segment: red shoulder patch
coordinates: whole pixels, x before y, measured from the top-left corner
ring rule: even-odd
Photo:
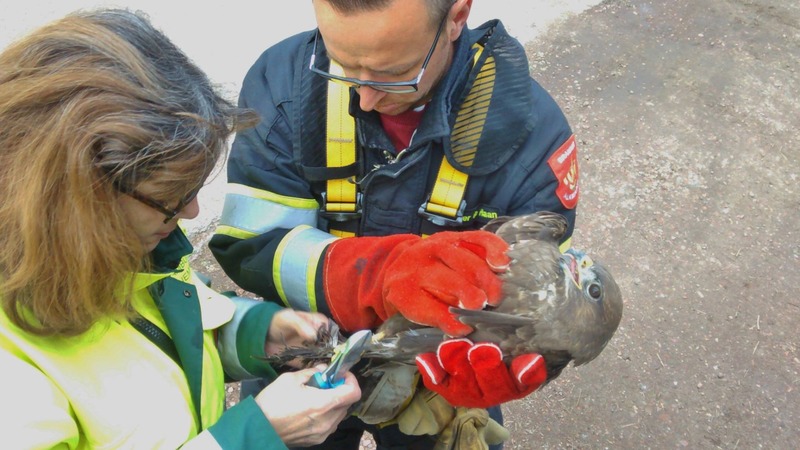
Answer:
[[[574,209],[577,205],[579,197],[579,175],[575,135],[572,135],[547,161],[558,182],[556,190],[556,194],[566,209]]]

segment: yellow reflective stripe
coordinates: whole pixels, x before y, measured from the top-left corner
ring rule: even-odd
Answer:
[[[290,197],[238,184],[229,184],[219,224],[216,230],[216,234],[224,235],[239,239],[247,239],[278,228],[290,229],[302,224],[311,225],[316,225],[319,204],[313,199]]]
[[[489,57],[482,66],[473,86],[461,107],[453,129],[451,140],[453,158],[459,164],[465,167],[471,167],[474,162],[490,104],[494,86],[496,69],[493,57]]]
[[[340,230],[337,230],[332,229],[328,232],[335,236],[340,237],[353,237],[357,235],[353,232]]]
[[[572,236],[566,240],[566,241],[559,245],[559,250],[562,254],[563,253],[571,247]]]
[[[276,289],[284,305],[303,311],[317,311],[317,304],[315,288],[315,278],[320,257],[326,246],[337,238],[329,234],[307,225],[301,225],[291,230],[280,242],[274,256],[273,263],[273,277]]]
[[[493,57],[489,57],[484,63],[468,95],[460,109],[454,125],[451,138],[453,157],[460,164],[466,167],[471,166],[474,160],[485,122],[494,85],[495,73],[495,66]],[[468,175],[455,169],[444,156],[432,192],[426,207],[427,212],[451,218],[457,218],[468,180]],[[477,49],[472,62],[476,65],[483,50],[482,46],[476,44],[472,48]]]
[[[283,283],[280,276],[282,259],[280,256],[285,253],[285,250],[293,234],[296,234],[302,231],[303,227],[297,227],[289,232],[279,244],[276,250],[272,272],[272,277],[275,283],[275,286],[280,298],[284,305],[288,307],[290,306],[283,287]]]
[[[248,239],[258,236],[260,234],[249,231],[246,231],[238,228],[222,225],[218,225],[215,230],[215,234],[227,236],[241,240]]]
[[[355,120],[348,114],[349,96],[349,87],[338,83],[328,82],[326,139],[327,167],[342,167],[354,164],[356,155],[355,146]],[[356,184],[347,179],[327,180],[326,197],[326,210],[337,212],[356,212]],[[343,69],[337,64],[331,61],[329,72],[336,75],[344,75]]]
[[[345,203],[336,203],[329,201],[326,202],[325,207],[326,211],[333,212],[352,212],[356,211],[356,204],[355,197],[353,197],[353,201]],[[341,194],[343,184],[348,184],[353,185],[353,191],[355,191],[355,185],[344,180],[328,180],[328,188],[332,187],[331,184]]]
[[[477,63],[482,52],[484,48],[483,46],[478,43],[475,44],[471,47],[477,51],[473,57],[473,65],[474,67]]]
[[[226,192],[230,194],[239,194],[245,196],[264,200],[294,208],[303,209],[317,209],[319,205],[316,200],[312,199],[286,196],[240,184],[233,183],[229,183],[226,188]]]
[[[458,210],[466,187],[468,176],[454,168],[445,157],[443,157],[432,193],[426,209],[429,212],[454,218],[457,216]]]

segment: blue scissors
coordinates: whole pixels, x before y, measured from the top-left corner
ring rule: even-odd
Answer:
[[[361,359],[367,343],[372,339],[372,332],[369,330],[361,330],[351,335],[333,357],[330,364],[325,370],[316,373],[309,381],[307,385],[322,389],[330,389],[344,384],[344,375],[349,369]]]

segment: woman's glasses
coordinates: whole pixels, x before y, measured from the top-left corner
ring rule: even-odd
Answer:
[[[201,186],[195,189],[182,199],[178,203],[174,209],[170,208],[159,202],[145,195],[138,192],[134,189],[125,188],[121,186],[116,186],[117,190],[126,195],[162,213],[166,216],[164,222],[166,224],[181,212],[187,205],[193,201],[198,194]]]

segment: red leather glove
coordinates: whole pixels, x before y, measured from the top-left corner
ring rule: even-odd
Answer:
[[[508,368],[502,360],[502,351],[497,345],[490,343],[473,344],[470,340],[461,338],[443,341],[439,346],[436,353],[426,353],[417,356],[416,362],[426,387],[439,394],[454,406],[485,408],[525,397],[540,387],[545,381],[547,377],[545,362],[541,355],[534,353],[517,356]]]
[[[468,309],[481,309],[488,305],[497,305],[501,300],[501,281],[496,274],[507,269],[510,260],[505,254],[508,244],[495,234],[484,231],[442,232],[423,239],[416,235],[406,234],[381,237],[364,237],[346,238],[335,241],[328,246],[323,262],[323,282],[325,299],[334,319],[344,330],[351,331],[375,327],[397,312],[412,322],[437,327],[452,336],[461,336],[473,331],[470,327],[456,320],[449,310],[452,305]]]

